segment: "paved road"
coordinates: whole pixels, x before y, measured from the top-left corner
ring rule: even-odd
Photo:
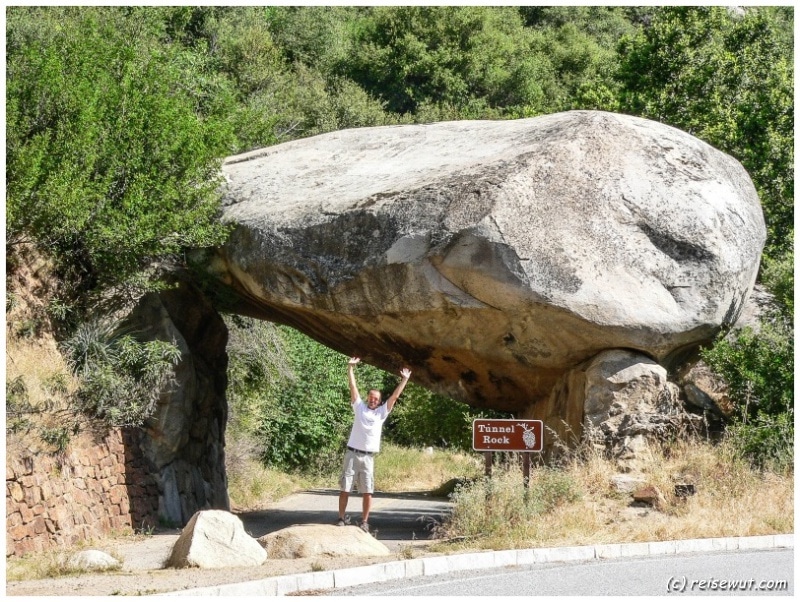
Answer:
[[[774,550],[740,551],[593,561],[589,562],[533,565],[502,569],[468,571],[332,590],[327,595],[455,596],[608,595],[645,595],[656,596],[677,595],[794,595],[793,549]]]

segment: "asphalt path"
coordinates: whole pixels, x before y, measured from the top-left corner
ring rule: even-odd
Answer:
[[[780,549],[705,553],[568,563],[532,565],[501,569],[465,571],[434,576],[400,580],[328,591],[326,595],[343,596],[550,596],[574,595],[615,596],[736,595],[793,595],[794,559],[793,549]]]

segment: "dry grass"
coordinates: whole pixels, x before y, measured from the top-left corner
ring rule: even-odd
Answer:
[[[6,559],[6,582],[25,581],[71,576],[83,574],[90,572],[89,570],[68,565],[70,558],[79,551],[90,548],[94,543],[102,543],[89,541],[70,546],[31,554],[21,558],[13,557]],[[106,552],[121,563],[123,559],[116,551],[111,550]],[[102,544],[96,547],[103,547]],[[114,570],[109,568],[109,572]]]
[[[229,474],[229,495],[232,508],[236,511],[246,511],[259,509],[268,503],[279,500],[295,492],[310,488],[315,486],[309,480],[297,475],[292,475],[264,467],[258,460],[247,460],[237,471]]]
[[[571,461],[558,470],[541,468],[533,469],[526,501],[520,469],[516,468],[495,471],[490,490],[482,480],[463,488],[454,495],[455,508],[452,520],[444,526],[442,534],[447,540],[460,542],[437,544],[441,552],[466,546],[493,549],[561,546],[772,534],[793,532],[794,490],[793,474],[762,473],[753,470],[732,455],[725,446],[715,446],[702,442],[681,442],[664,451],[653,451],[639,463],[640,476],[646,484],[656,487],[663,494],[663,503],[656,507],[633,502],[631,494],[618,492],[612,485],[611,477],[620,472],[616,463],[597,454]],[[676,497],[675,484],[694,484],[697,493],[688,497]]]
[[[434,449],[407,448],[384,442],[375,463],[375,477],[376,485],[381,491],[394,492],[413,492],[432,491],[453,478],[472,478],[481,475],[483,460],[480,456]]]
[[[6,318],[6,432],[17,432],[28,447],[35,451],[49,450],[53,445],[36,436],[27,436],[31,430],[53,441],[63,429],[73,426],[63,415],[69,406],[69,396],[78,388],[77,380],[71,375],[52,335],[51,310],[57,305],[56,294],[58,280],[52,276],[52,266],[32,248],[24,246],[19,248],[8,258]]]
[[[6,322],[6,426],[7,446],[16,448],[20,447],[34,453],[62,451],[73,433],[77,418],[70,409],[69,397],[77,388],[77,379],[71,375],[52,337],[29,338],[17,336],[11,331],[15,322]]]
[[[8,582],[41,579],[63,576],[69,574],[64,563],[64,555],[62,552],[48,551],[29,555],[23,558],[13,558],[7,559],[6,566],[6,579]]]
[[[6,379],[9,383],[19,378],[23,379],[29,402],[35,409],[53,405],[62,405],[65,395],[77,389],[77,381],[70,373],[52,338],[23,338],[14,336],[7,321],[6,330]]]

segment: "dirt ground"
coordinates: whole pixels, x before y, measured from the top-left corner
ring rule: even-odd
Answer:
[[[323,558],[284,560],[270,560],[258,567],[214,569],[157,569],[145,570],[125,569],[111,573],[90,573],[53,579],[11,582],[6,585],[6,596],[75,596],[148,595],[225,584],[258,580],[273,576],[368,565],[400,559],[399,555],[385,557],[363,558]],[[428,555],[423,547],[416,547],[412,557],[422,557]],[[164,547],[157,541],[164,536],[155,535],[147,543],[159,547]],[[143,555],[147,553],[141,545],[123,543],[120,547],[135,545]]]
[[[430,527],[439,520],[449,507],[447,501],[419,494],[376,494],[370,519],[373,535],[390,550],[392,555],[366,558],[322,557],[285,560],[268,560],[259,567],[212,569],[167,569],[163,567],[179,534],[179,530],[161,530],[149,535],[140,535],[105,540],[90,548],[100,549],[123,559],[122,570],[105,573],[87,573],[50,579],[6,582],[6,596],[31,596],[146,595],[262,579],[273,576],[360,566],[409,558],[419,558],[431,555]],[[318,490],[290,496],[264,510],[238,514],[250,535],[257,538],[290,525],[316,523],[332,524],[336,518],[336,491]],[[360,501],[355,495],[348,506],[349,513],[357,520]]]

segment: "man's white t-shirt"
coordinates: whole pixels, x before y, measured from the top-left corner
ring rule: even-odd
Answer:
[[[379,452],[382,428],[389,414],[385,402],[372,411],[359,396],[352,405],[355,416],[347,446],[355,449],[368,452]]]

